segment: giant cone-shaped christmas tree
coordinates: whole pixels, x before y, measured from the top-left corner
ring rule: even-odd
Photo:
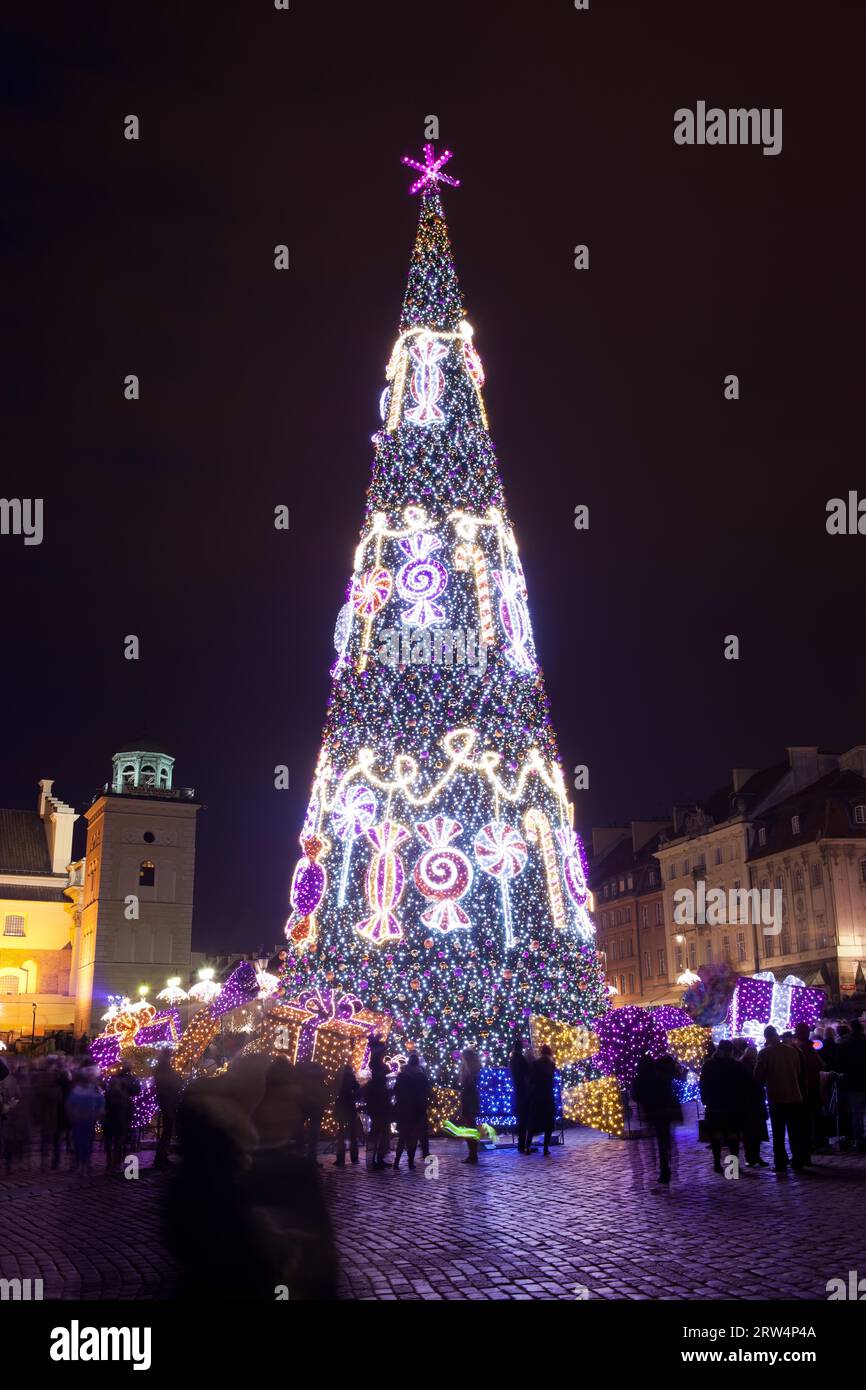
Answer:
[[[576,835],[527,610],[525,580],[505,503],[482,395],[484,373],[464,312],[439,192],[448,155],[426,147],[419,171],[420,217],[397,340],[388,363],[364,525],[335,634],[336,659],[323,739],[290,895],[289,960],[281,982],[284,999],[318,988],[332,1013],[343,995],[354,996],[354,1006],[392,1015],[391,1052],[417,1047],[440,1080],[449,1079],[457,1051],[474,1044],[492,1065],[503,1065],[516,1032],[527,1033],[530,1015],[587,1025],[604,1010],[604,983],[594,948],[582,847]]]

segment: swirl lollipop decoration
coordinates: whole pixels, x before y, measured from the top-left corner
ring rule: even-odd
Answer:
[[[425,627],[443,620],[445,615],[441,606],[435,602],[447,587],[448,577],[445,567],[437,560],[430,558],[433,553],[441,547],[441,540],[429,533],[417,533],[400,541],[400,547],[409,558],[397,573],[396,585],[400,597],[411,605],[402,612],[402,622],[413,627]]]
[[[372,911],[371,916],[356,924],[355,929],[360,936],[376,945],[403,940],[403,928],[391,910],[400,902],[405,885],[405,870],[397,851],[410,836],[406,828],[395,822],[387,820],[367,830],[366,836],[375,850],[368,869],[366,883],[368,901]]]
[[[522,872],[528,857],[527,846],[516,829],[508,824],[495,820],[482,827],[474,841],[475,855],[479,868],[499,881],[501,889],[506,929],[506,949],[515,946],[511,921],[508,882]]]
[[[550,823],[544,812],[537,808],[531,808],[524,817],[524,828],[529,842],[539,844],[546,878],[549,903],[555,927],[560,930],[565,928],[566,918],[557,859]]]
[[[434,904],[422,913],[421,920],[428,926],[443,933],[471,926],[470,920],[457,901],[468,892],[472,882],[472,867],[465,855],[455,848],[448,848],[450,842],[462,833],[463,826],[457,821],[440,815],[428,821],[416,824],[416,832],[430,847],[416,863],[413,874],[414,883],[420,892]]]
[[[377,808],[375,796],[370,788],[362,784],[345,786],[332,813],[332,824],[337,835],[344,843],[338,898],[338,906],[344,906],[350,861],[355,840],[372,826],[376,818]]]
[[[315,914],[324,896],[327,884],[327,873],[317,861],[324,846],[324,840],[313,834],[303,841],[304,855],[299,859],[294,872],[290,892],[290,902],[294,910],[286,925],[285,935],[299,950],[314,945],[317,939],[318,931]]]

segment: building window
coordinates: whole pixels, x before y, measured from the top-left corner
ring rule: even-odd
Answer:
[[[653,973],[652,966],[652,958],[650,950],[644,953],[644,974],[647,979],[652,978]]]
[[[0,975],[0,995],[18,994],[19,990],[19,975]]]
[[[134,765],[128,765],[123,768],[121,776],[123,785],[128,786],[133,786],[135,782],[135,769]]]
[[[866,825],[866,803],[861,803],[854,807],[854,820],[857,825]]]
[[[689,873],[690,867],[690,859],[686,858],[684,862],[683,869],[683,874],[686,875]]]
[[[765,944],[764,954],[766,958],[772,958],[775,954],[775,939],[773,936],[765,934],[764,938]]]
[[[722,937],[722,947],[723,959],[726,961],[730,960],[730,939],[728,935]]]
[[[673,861],[669,866],[668,874],[669,880],[674,880],[677,876],[677,872],[676,865]]]
[[[146,860],[141,862],[139,869],[139,887],[153,887],[155,884],[155,865],[151,860]]]
[[[605,883],[603,890],[603,894],[606,899],[609,897],[609,884]]]
[[[624,974],[619,976],[620,988],[620,992],[623,996],[626,992],[626,983]]]
[[[811,867],[811,881],[813,887],[823,887],[823,874],[821,862],[814,862]]]
[[[146,786],[152,786],[156,785],[156,770],[154,766],[150,765],[144,765],[141,770],[141,785]]]
[[[646,905],[642,905],[640,908],[640,924],[642,929],[646,929],[648,926],[648,909]],[[861,861],[861,872],[863,865],[866,861]]]
[[[629,990],[629,994],[635,994],[634,981],[634,974],[630,972],[628,978]]]
[[[719,866],[723,861],[723,853],[721,847],[716,847],[714,854],[714,863]]]
[[[666,963],[665,950],[661,948],[657,951],[658,971],[659,976],[663,977],[666,973]]]
[[[800,815],[794,815],[791,819],[791,830],[794,835],[800,835]]]
[[[625,880],[620,878],[619,883],[619,892],[622,893],[625,891]]]
[[[656,885],[658,881],[657,871],[654,868],[649,870],[648,881],[650,885]]]
[[[802,891],[804,886],[802,870],[798,868],[794,872],[794,887],[796,891]]]
[[[866,884],[866,859],[862,859],[859,866],[860,868],[860,882]]]
[[[655,921],[656,925],[661,925],[663,920],[662,913],[662,903],[657,901],[655,904]]]
[[[629,890],[633,890],[634,883],[633,876],[629,873],[627,880],[627,885]]]
[[[762,826],[758,829],[757,836],[759,846],[766,846],[766,828]]]
[[[678,947],[677,946],[675,955],[676,961],[676,968],[678,972],[682,972],[684,963],[683,958],[683,953],[682,948]]]
[[[696,942],[691,942],[688,947],[689,969],[695,970],[697,963]]]
[[[737,957],[739,962],[742,963],[746,961],[746,953],[745,934],[742,932],[737,932]]]
[[[625,910],[625,921],[630,923],[632,919],[632,909],[630,905]]]
[[[5,918],[3,935],[6,937],[25,937],[25,920],[23,916],[17,915],[7,915]]]

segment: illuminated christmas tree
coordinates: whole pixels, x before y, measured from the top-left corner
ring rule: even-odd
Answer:
[[[317,989],[320,1012],[348,1016],[353,1007],[392,1015],[391,1051],[417,1047],[442,1081],[452,1076],[454,1055],[467,1044],[477,1046],[490,1064],[502,1066],[516,1031],[527,1034],[531,1015],[585,1026],[605,1011],[605,986],[594,947],[582,846],[575,832],[526,604],[526,584],[505,502],[482,395],[484,372],[464,311],[440,198],[448,150],[437,156],[428,144],[422,163],[404,159],[417,173],[420,215],[397,341],[387,366],[365,518],[335,635],[336,659],[324,733],[290,895],[289,955],[280,993],[288,1000]]]

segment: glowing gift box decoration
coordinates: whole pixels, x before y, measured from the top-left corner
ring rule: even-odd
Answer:
[[[459,1113],[460,1105],[460,1092],[455,1088],[450,1088],[433,1085],[428,1110],[428,1129],[430,1134],[441,1134],[445,1132],[445,1122],[454,1121]]]
[[[600,1045],[598,1035],[587,1028],[558,1021],[539,1015],[531,1015],[530,1020],[530,1033],[533,1051],[538,1055],[542,1046],[550,1045],[557,1067],[585,1060],[599,1051]]]
[[[195,1014],[180,1040],[172,1060],[172,1067],[183,1075],[189,1074],[219,1031],[221,1018],[232,1010],[255,1001],[259,997],[260,987],[255,967],[248,962],[241,962],[226,980],[215,999]]]
[[[692,1069],[699,1068],[702,1064],[707,1052],[712,1035],[712,1029],[698,1024],[689,1025],[669,1030],[667,1034],[667,1045],[672,1056],[681,1063]]]
[[[739,979],[730,1004],[724,1032],[728,1036],[743,1036],[762,1041],[765,1026],[774,1026],[779,1033],[794,1030],[798,1023],[806,1023],[811,1029],[819,1022],[826,999],[823,989],[806,986],[797,976],[789,975],[780,983],[770,971]]]
[[[292,1063],[314,1060],[322,1065],[329,1078],[334,1078],[342,1065],[348,1061],[359,1072],[368,1060],[370,1039],[376,1034],[384,1041],[389,1034],[392,1021],[390,1016],[365,1010],[359,998],[330,989],[309,989],[297,998],[270,1008],[256,1037],[244,1051],[258,1051],[286,1057]]]
[[[514,1098],[514,1088],[509,1068],[497,1068],[487,1067],[480,1070],[478,1077],[478,1087],[480,1104],[479,1118],[487,1123],[504,1128],[517,1126],[517,1119]],[[557,1071],[554,1076],[554,1101],[556,1118],[562,1116],[562,1092],[560,1075]]]
[[[616,1076],[605,1076],[565,1090],[563,1097],[563,1113],[565,1119],[619,1137],[623,1136],[625,1121],[620,1086]]]

